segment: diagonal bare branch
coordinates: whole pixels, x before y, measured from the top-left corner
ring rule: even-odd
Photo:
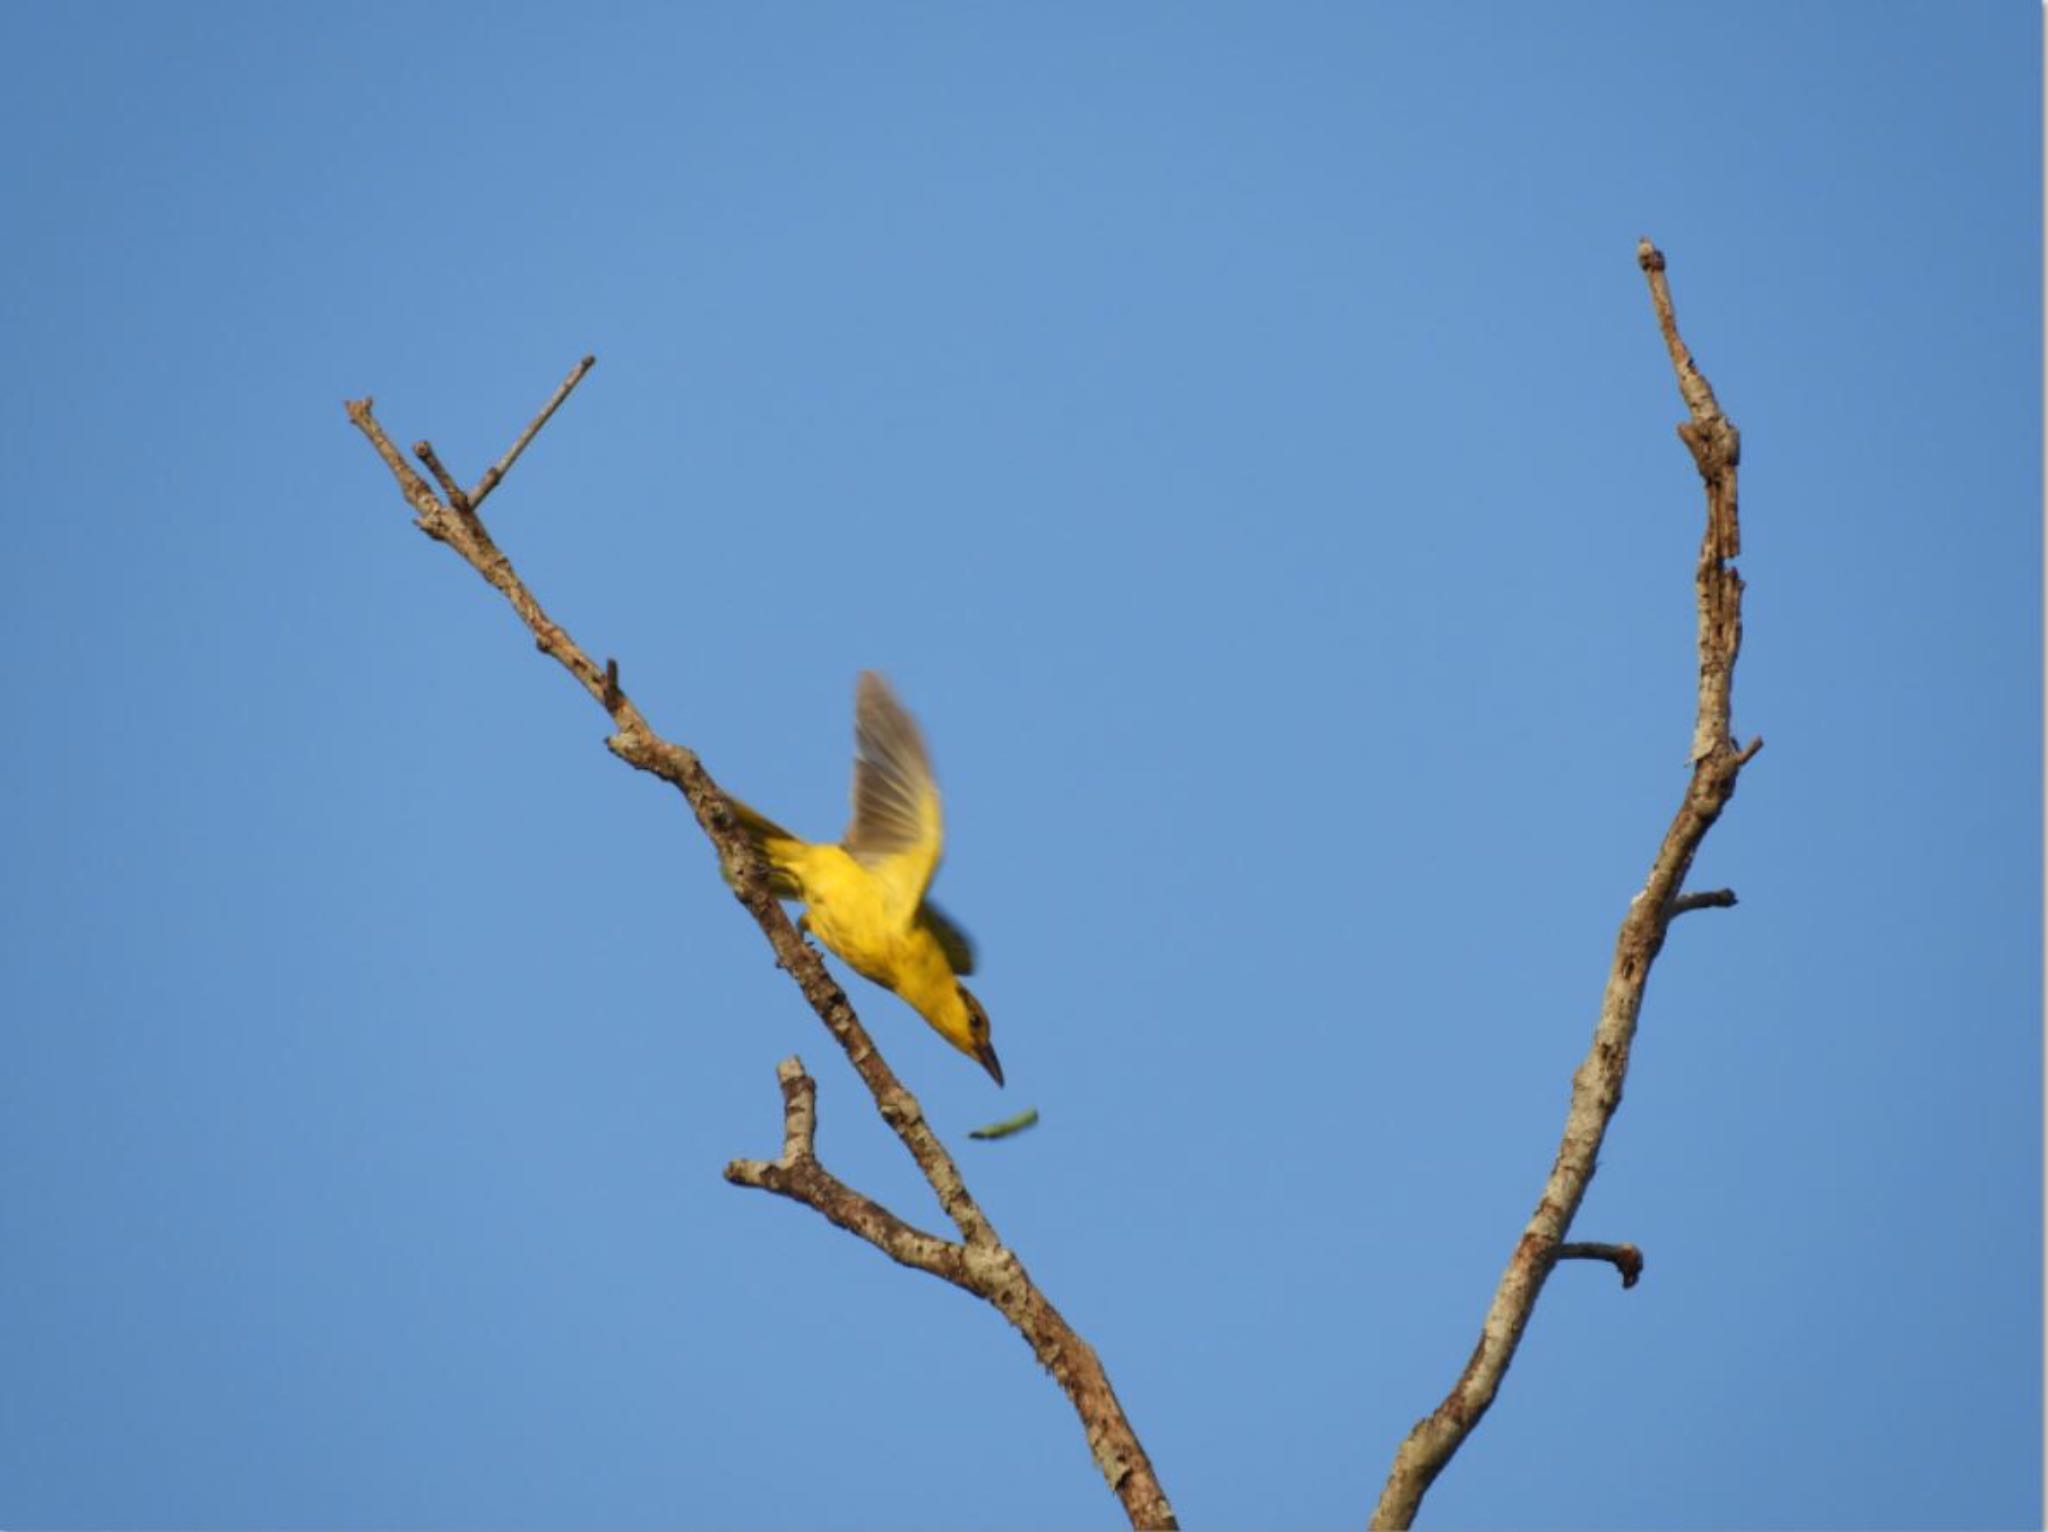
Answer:
[[[732,1184],[765,1190],[808,1205],[838,1226],[875,1246],[903,1265],[928,1272],[970,1290],[966,1264],[967,1247],[917,1229],[872,1200],[850,1188],[823,1168],[815,1154],[816,1084],[794,1056],[777,1067],[784,1101],[785,1133],[783,1154],[777,1161],[734,1160],[725,1168],[725,1179]]]
[[[497,463],[484,474],[468,497],[469,506],[457,508],[478,509],[545,425],[596,363],[595,355],[586,355],[571,371],[555,392]]]
[[[1614,957],[1590,1050],[1574,1075],[1570,1105],[1558,1153],[1538,1204],[1516,1245],[1484,1318],[1477,1347],[1445,1399],[1402,1441],[1370,1523],[1375,1528],[1409,1527],[1429,1487],[1491,1406],[1594,1173],[1603,1140],[1619,1106],[1647,977],[1683,897],[1679,893],[1699,847],[1735,791],[1738,774],[1762,742],[1738,749],[1732,735],[1732,678],[1740,648],[1742,581],[1730,561],[1739,550],[1736,477],[1740,440],[1679,335],[1661,252],[1643,239],[1637,254],[1690,417],[1677,430],[1693,456],[1705,489],[1708,517],[1696,568],[1699,683],[1690,783],[1656,853],[1648,877],[1621,921]]]
[[[770,890],[767,876],[717,786],[694,752],[657,735],[621,687],[615,659],[601,666],[547,613],[490,536],[476,510],[594,363],[586,356],[462,506],[451,479],[446,501],[408,463],[375,417],[369,397],[347,403],[347,414],[393,474],[420,530],[453,550],[509,601],[542,652],[556,660],[608,714],[615,728],[606,745],[618,758],[677,787],[733,877],[735,893],[869,1090],[881,1115],[912,1157],[962,1238],[955,1244],[918,1231],[824,1172],[809,1149],[815,1121],[815,1086],[784,1076],[785,1146],[781,1162],[734,1162],[727,1179],[794,1197],[908,1265],[935,1272],[983,1297],[1016,1326],[1075,1406],[1099,1467],[1134,1527],[1171,1528],[1177,1525],[1169,1502],[1093,1348],[1071,1328],[1000,1240],[913,1096],[894,1075],[816,950],[803,941]]]
[[[1012,1322],[1065,1391],[1085,1423],[1096,1458],[1134,1527],[1172,1528],[1178,1525],[1143,1451],[1129,1427],[1097,1355],[1036,1286],[1013,1253],[999,1244],[948,1241],[919,1230],[833,1176],[815,1157],[816,1086],[796,1058],[777,1066],[784,1103],[784,1149],[778,1161],[734,1160],[725,1169],[727,1181],[764,1190],[803,1203],[904,1266],[929,1273],[988,1302]]]

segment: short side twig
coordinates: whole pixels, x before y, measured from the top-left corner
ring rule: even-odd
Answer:
[[[480,507],[542,428],[596,363],[595,355],[586,355],[571,371],[549,400],[496,464],[485,472],[475,489],[468,497],[471,508]]]
[[[1574,1075],[1568,1117],[1555,1161],[1539,1202],[1519,1239],[1485,1316],[1478,1345],[1446,1398],[1402,1441],[1372,1518],[1373,1528],[1409,1527],[1430,1485],[1483,1417],[1495,1396],[1591,1180],[1606,1132],[1619,1106],[1648,973],[1665,939],[1687,873],[1705,836],[1732,797],[1740,770],[1762,745],[1760,739],[1738,748],[1732,736],[1732,678],[1740,648],[1742,580],[1730,562],[1739,551],[1736,478],[1740,434],[1726,418],[1678,332],[1661,253],[1645,239],[1637,254],[1690,417],[1677,430],[1691,453],[1706,491],[1707,523],[1696,567],[1699,679],[1690,784],[1654,858],[1648,878],[1623,918],[1591,1048]],[[1709,895],[1687,907],[1719,901]]]
[[[778,1161],[735,1160],[724,1173],[733,1184],[759,1188],[803,1203],[904,1266],[929,1273],[992,1304],[1020,1331],[1087,1423],[1091,1447],[1134,1527],[1168,1528],[1178,1525],[1095,1353],[1036,1286],[1014,1254],[1006,1248],[945,1240],[915,1228],[825,1171],[815,1154],[815,1084],[793,1057],[777,1067],[784,1103],[784,1150]]]
[[[1641,1250],[1631,1243],[1614,1244],[1593,1242],[1571,1242],[1559,1246],[1556,1253],[1558,1261],[1577,1259],[1582,1260],[1603,1261],[1613,1265],[1619,1273],[1624,1289],[1633,1288],[1641,1278],[1645,1263]]]
[[[736,894],[872,1094],[879,1112],[911,1155],[962,1238],[957,1246],[916,1230],[827,1175],[808,1151],[816,1088],[785,1083],[785,1154],[778,1163],[736,1162],[728,1177],[802,1200],[897,1259],[944,1276],[953,1262],[973,1280],[961,1283],[993,1303],[1024,1335],[1080,1413],[1095,1458],[1134,1527],[1173,1527],[1172,1509],[1093,1349],[1070,1329],[999,1239],[914,1097],[895,1076],[815,949],[803,941],[770,890],[768,878],[719,789],[694,752],[659,736],[622,689],[615,659],[600,667],[544,609],[491,537],[476,510],[594,363],[586,356],[472,494],[464,511],[453,488],[444,501],[403,456],[375,417],[370,398],[348,402],[348,415],[395,477],[421,531],[451,548],[509,601],[541,651],[557,661],[608,714],[615,729],[606,746],[624,761],[677,787],[732,874]]]
[[[414,444],[414,454],[429,471],[450,505],[459,512],[467,515],[473,509],[470,499],[443,464],[429,441],[422,439]]]
[[[794,1056],[777,1067],[784,1101],[784,1150],[778,1161],[736,1160],[728,1164],[723,1175],[732,1184],[757,1188],[792,1198],[824,1214],[832,1222],[881,1249],[903,1265],[931,1272],[961,1286],[966,1247],[920,1231],[847,1186],[822,1168],[815,1155],[816,1085]]]
[[[1690,911],[1707,908],[1733,908],[1738,902],[1735,892],[1730,888],[1680,894],[1672,901],[1670,913],[1673,917]]]

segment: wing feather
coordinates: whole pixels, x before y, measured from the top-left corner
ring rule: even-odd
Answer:
[[[959,976],[970,976],[975,972],[976,957],[973,943],[965,931],[928,899],[919,908],[918,919],[938,941],[952,971]]]
[[[869,670],[859,677],[856,699],[856,757],[853,780],[853,817],[842,845],[889,887],[906,922],[918,907],[936,869],[942,848],[943,824],[939,794],[919,727],[880,674]]]

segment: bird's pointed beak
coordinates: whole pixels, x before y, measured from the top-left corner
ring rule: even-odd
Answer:
[[[1004,1074],[1000,1062],[991,1044],[984,1040],[974,1049],[974,1055],[999,1087],[1005,1085]]]

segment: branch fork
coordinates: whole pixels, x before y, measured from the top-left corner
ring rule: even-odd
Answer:
[[[920,1231],[839,1180],[822,1166],[815,1153],[816,1085],[795,1056],[779,1064],[777,1074],[784,1105],[784,1143],[782,1156],[776,1161],[734,1160],[723,1171],[730,1184],[764,1190],[800,1202],[904,1264],[965,1287],[964,1246]]]
[[[938,1275],[987,1301],[1018,1329],[1076,1409],[1092,1454],[1134,1528],[1177,1527],[1170,1504],[1093,1348],[1071,1328],[1000,1240],[913,1096],[895,1076],[816,950],[804,941],[774,896],[758,857],[736,823],[726,798],[694,752],[657,734],[621,687],[615,658],[600,667],[544,609],[482,524],[480,507],[596,362],[585,356],[492,469],[465,492],[426,440],[414,448],[432,484],[400,452],[376,418],[371,398],[349,401],[346,412],[393,475],[422,532],[451,548],[510,603],[542,652],[557,661],[608,715],[614,728],[605,743],[615,757],[676,787],[733,877],[734,892],[872,1095],[878,1111],[916,1163],[961,1239],[951,1242],[917,1229],[827,1173],[815,1156],[816,1086],[795,1058],[777,1069],[784,1103],[784,1154],[774,1162],[736,1160],[726,1167],[727,1180],[796,1199],[908,1266]]]

